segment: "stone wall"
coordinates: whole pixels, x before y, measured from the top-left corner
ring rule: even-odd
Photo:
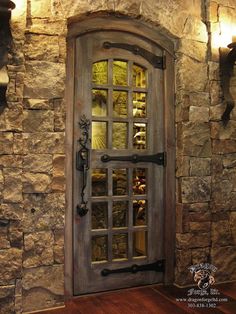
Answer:
[[[219,77],[218,49],[211,46],[211,40],[214,33],[219,33],[221,25],[225,20],[231,20],[236,26],[236,0],[168,0],[164,1],[140,0],[121,1],[87,0],[22,0],[17,2],[22,5],[13,12],[12,25],[14,41],[14,47],[9,59],[8,71],[10,78],[8,89],[8,106],[0,116],[0,295],[0,305],[1,313],[18,313],[56,306],[63,304],[64,294],[63,282],[64,278],[63,263],[65,195],[64,158],[65,104],[63,100],[65,84],[66,36],[66,18],[76,15],[104,10],[118,12],[144,20],[156,25],[163,34],[172,38],[176,45],[176,128],[177,132],[176,181],[176,283],[181,285],[193,282],[187,267],[192,264],[209,261],[217,267],[216,281],[235,280],[236,242],[236,131],[236,107],[232,113],[230,121],[225,129],[220,120],[224,110]],[[236,83],[233,77],[231,89],[236,99]]]

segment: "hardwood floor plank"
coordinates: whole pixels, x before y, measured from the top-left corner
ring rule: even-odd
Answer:
[[[226,297],[228,302],[220,302],[216,308],[192,308],[188,307],[188,302],[182,302],[177,300],[176,298],[188,298],[187,293],[189,288],[183,289],[173,286],[164,286],[160,285],[141,287],[97,294],[77,297],[67,301],[65,309],[59,309],[41,312],[36,313],[39,314],[236,314],[236,303],[235,290],[236,284],[225,284],[217,287],[221,293],[219,297]]]

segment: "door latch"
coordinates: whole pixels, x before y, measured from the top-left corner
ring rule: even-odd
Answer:
[[[89,169],[89,151],[88,144],[90,141],[89,137],[89,133],[90,121],[83,115],[80,120],[79,124],[82,134],[78,141],[81,147],[79,151],[76,154],[76,169],[82,173],[82,186],[80,196],[81,194],[81,203],[77,205],[77,211],[78,215],[82,217],[86,215],[88,211],[87,205],[87,201],[85,201],[85,191],[87,184],[87,173]]]

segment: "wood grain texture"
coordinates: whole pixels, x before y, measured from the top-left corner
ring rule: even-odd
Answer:
[[[63,309],[58,309],[42,312],[38,312],[38,314],[204,314],[232,314],[236,313],[236,283],[232,283],[228,284],[213,286],[220,291],[220,298],[224,297],[228,298],[228,302],[220,303],[215,309],[199,308],[189,308],[186,302],[177,302],[176,298],[186,297],[188,288],[180,288],[173,286],[166,286],[158,285],[135,288],[87,296],[78,297],[66,302],[66,307]]]

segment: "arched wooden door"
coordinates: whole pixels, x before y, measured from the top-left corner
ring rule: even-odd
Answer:
[[[73,248],[74,294],[80,294],[162,282],[165,267],[163,243],[164,209],[163,199],[165,163],[166,163],[164,122],[164,91],[163,74],[165,66],[165,60],[162,49],[141,37],[121,31],[96,31],[77,37],[75,48],[74,115],[73,168]]]

